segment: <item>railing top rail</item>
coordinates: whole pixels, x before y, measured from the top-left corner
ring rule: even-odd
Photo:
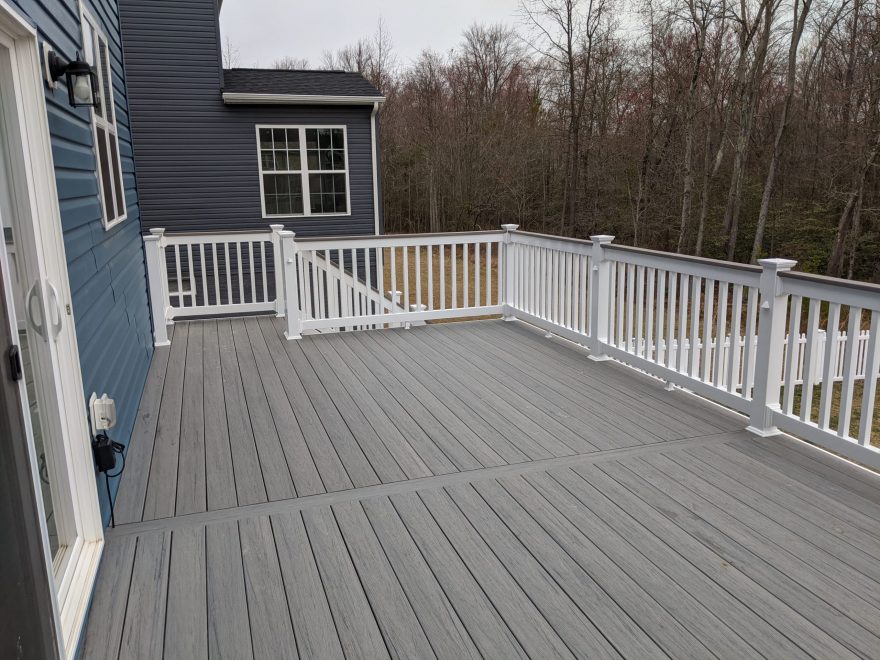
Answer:
[[[363,242],[392,241],[396,240],[407,241],[426,239],[448,239],[452,242],[467,242],[463,239],[473,237],[503,236],[506,232],[499,230],[485,230],[481,231],[459,232],[418,233],[414,234],[395,234],[361,235],[310,237],[296,238],[297,244],[345,242],[361,241]]]
[[[632,254],[637,254],[664,259],[670,259],[717,268],[728,268],[746,272],[759,274],[763,271],[760,266],[701,257],[635,247],[612,243],[604,244],[604,248],[608,250],[624,252]]]
[[[592,246],[592,241],[588,239],[583,239],[533,232],[518,230],[512,232],[512,234],[518,236],[525,236],[563,242],[575,243],[581,245],[588,246]]]
[[[778,274],[782,280],[783,290],[787,293],[800,296],[830,301],[861,308],[880,311],[880,285],[872,283],[837,278],[821,275],[789,271]]]
[[[876,295],[880,295],[880,284],[846,279],[816,274],[793,271],[786,271],[779,274],[784,279],[800,280],[820,284],[845,287],[851,289],[862,291]]]

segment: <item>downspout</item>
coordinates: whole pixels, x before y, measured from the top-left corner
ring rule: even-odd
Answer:
[[[373,193],[374,215],[374,231],[375,235],[380,235],[380,210],[379,205],[377,159],[376,119],[379,110],[380,102],[373,102],[373,108],[371,112],[371,137],[372,159],[372,177]]]

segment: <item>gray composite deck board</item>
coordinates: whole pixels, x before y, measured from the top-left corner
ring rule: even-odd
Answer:
[[[225,409],[225,416],[228,429],[233,466],[235,488],[239,506],[268,501],[267,492],[256,446],[255,434],[250,421],[250,416],[245,397],[230,321],[221,319],[218,324],[220,358],[222,374],[223,398],[219,405]]]
[[[206,542],[206,563],[208,638],[208,646],[210,657],[252,658],[253,654],[242,555],[242,550],[237,521],[226,521],[205,526]]]
[[[209,322],[204,325],[203,353],[204,357],[204,411],[205,467],[207,487],[207,509],[214,510],[235,507],[238,502],[236,492],[234,470],[227,418],[227,412],[224,402],[223,390],[222,361],[219,342],[218,326],[216,322]]]
[[[194,660],[206,659],[208,655],[206,532],[202,526],[178,530],[173,533],[168,581],[167,611],[164,646],[164,654],[169,657],[190,658]]]
[[[588,362],[578,347],[545,337],[523,325],[492,321],[318,336],[287,343],[275,318],[177,323],[173,345],[156,353],[135,432],[144,447],[132,447],[120,498],[123,524],[109,533],[83,645],[82,658],[420,657],[457,658],[572,657],[874,657],[880,645],[880,477],[785,437],[760,439],[740,430],[745,420],[614,364]]]
[[[207,507],[204,397],[204,386],[203,331],[206,324],[194,324],[189,327],[189,332],[185,366],[180,428],[180,443],[177,482],[175,515],[181,515],[205,511]]]
[[[176,329],[169,357],[152,454],[148,462],[149,480],[142,509],[144,518],[149,519],[173,516],[175,512],[180,433],[181,414],[188,333],[189,328],[187,323]],[[144,469],[144,465],[138,465],[135,469],[140,470]]]

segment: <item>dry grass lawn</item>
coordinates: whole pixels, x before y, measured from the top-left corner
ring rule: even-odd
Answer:
[[[473,307],[479,295],[479,305],[498,304],[498,245],[491,245],[491,257],[487,259],[486,244],[480,245],[479,262],[471,245],[468,249],[467,286],[465,286],[465,264],[462,246],[457,246],[454,264],[449,246],[445,246],[443,252],[443,265],[441,266],[439,246],[414,248],[407,248],[406,272],[408,276],[408,297],[405,292],[405,279],[404,248],[395,248],[394,267],[392,271],[392,249],[383,250],[384,268],[384,286],[385,292],[394,288],[402,292],[401,304],[405,306],[420,304],[425,305],[427,309],[453,308],[453,281],[455,281],[455,308]],[[445,271],[444,281],[445,286],[441,292],[441,271]],[[470,318],[497,318],[497,315],[467,317]],[[429,250],[431,254],[431,277],[429,283]],[[487,264],[490,270],[489,281],[487,283]],[[446,321],[428,321],[433,323]],[[458,318],[449,320],[464,320]]]

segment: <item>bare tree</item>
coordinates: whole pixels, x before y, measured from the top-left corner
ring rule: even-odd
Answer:
[[[284,56],[273,61],[271,68],[282,70],[305,70],[309,69],[309,60],[306,58],[301,58],[289,56]]]
[[[237,67],[240,60],[240,52],[238,48],[233,45],[229,37],[227,35],[223,42],[222,55],[222,60],[223,68],[229,69]]]

